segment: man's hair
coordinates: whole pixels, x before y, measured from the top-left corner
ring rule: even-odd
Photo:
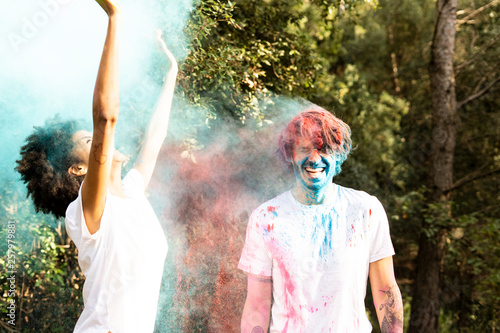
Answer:
[[[318,149],[322,149],[337,156],[338,160],[338,172],[340,172],[340,166],[347,158],[352,146],[351,137],[351,131],[348,125],[328,111],[318,107],[314,107],[303,111],[290,122],[281,133],[278,139],[279,150],[284,160],[288,162],[292,161],[293,149],[300,138],[307,138],[311,140]]]
[[[60,122],[58,118],[47,120],[44,127],[35,127],[33,133],[26,139],[26,143],[21,149],[21,159],[16,162],[18,166],[14,169],[21,174],[21,179],[27,186],[27,197],[31,196],[37,212],[51,213],[57,218],[65,216],[65,212],[70,203],[77,198],[79,189],[84,177],[69,174],[68,169],[73,165],[82,162],[71,153],[74,147],[72,139],[73,134],[79,129],[77,121],[70,121]]]

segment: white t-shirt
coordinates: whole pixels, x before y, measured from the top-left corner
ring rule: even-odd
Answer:
[[[156,318],[157,307],[164,262],[168,248],[165,235],[153,210],[144,194],[144,181],[141,174],[133,168],[122,181],[125,198],[117,197],[108,192],[99,230],[92,235],[88,231],[83,215],[81,193],[81,188],[78,198],[70,204],[66,212],[66,230],[78,249],[78,262],[86,278],[83,289],[84,309],[75,327],[74,332],[96,333],[153,332]]]
[[[245,245],[238,267],[249,273],[264,276],[272,276],[273,288],[273,297],[270,332],[371,332],[372,328],[366,314],[364,303],[369,267],[369,263],[394,255],[394,251],[390,237],[388,221],[384,210],[378,199],[363,192],[335,185],[334,195],[321,205],[305,206],[296,201],[290,191],[284,193],[258,207],[251,215],[248,225]]]

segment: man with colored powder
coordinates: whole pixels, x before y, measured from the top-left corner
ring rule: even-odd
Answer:
[[[400,291],[395,280],[392,258],[394,251],[390,237],[388,221],[384,209],[378,199],[363,192],[343,187],[333,183],[333,177],[340,173],[342,163],[346,160],[351,148],[350,127],[329,112],[318,107],[302,112],[288,124],[279,137],[279,150],[285,160],[292,165],[297,182],[293,188],[258,207],[251,215],[247,230],[245,246],[238,267],[248,273],[248,287],[241,325],[242,332],[371,332],[372,328],[366,314],[364,302],[369,277],[378,319],[382,332],[403,332],[403,306]]]

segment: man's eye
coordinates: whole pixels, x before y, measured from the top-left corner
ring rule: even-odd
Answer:
[[[326,147],[322,147],[320,151],[320,152],[325,154],[329,154],[330,150]]]

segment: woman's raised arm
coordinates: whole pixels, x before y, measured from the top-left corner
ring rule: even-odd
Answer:
[[[145,184],[145,188],[149,184],[157,159],[161,147],[166,137],[175,85],[178,69],[176,60],[163,41],[160,30],[158,30],[156,38],[159,45],[168,59],[170,63],[163,87],[153,114],[147,129],[144,142],[134,167],[142,174]]]
[[[110,172],[113,160],[115,128],[119,113],[119,84],[118,73],[119,61],[118,57],[119,51],[119,34],[121,22],[121,9],[114,0],[96,0],[108,15],[108,25],[107,34],[96,81],[93,99],[93,135],[86,177],[81,189],[82,193],[83,211],[88,230],[92,234],[99,230],[101,218],[104,209],[110,178]]]

